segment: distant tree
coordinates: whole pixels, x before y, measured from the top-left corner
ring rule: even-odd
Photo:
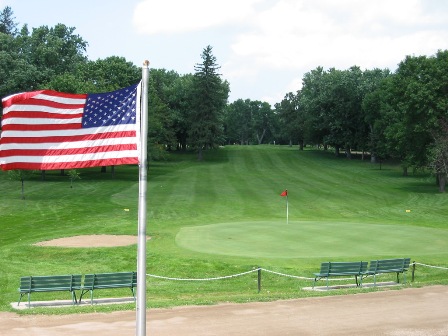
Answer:
[[[213,55],[211,46],[207,46],[203,51],[201,57],[204,62],[195,65],[195,72],[193,82],[193,86],[192,109],[189,120],[189,139],[192,146],[197,150],[199,162],[203,159],[203,150],[207,148],[211,148],[223,142],[223,113],[227,102],[229,90],[229,86],[226,81],[222,81],[218,72],[220,67],[216,62],[216,57]]]
[[[193,80],[194,76],[190,73],[185,75],[179,76],[172,81],[169,85],[166,85],[164,96],[170,109],[170,128],[174,134],[174,145],[172,148],[173,141],[169,145],[169,149],[187,150],[188,142],[189,118],[192,110],[193,94]]]
[[[306,119],[303,110],[300,105],[300,100],[301,90],[296,93],[288,92],[280,103],[275,104],[275,108],[277,115],[280,120],[281,128],[280,136],[284,137],[288,140],[290,147],[294,143],[298,143],[301,149],[303,150],[305,144],[306,132]]]
[[[386,87],[384,91],[386,94],[382,114],[386,127],[384,132],[387,143],[388,151],[390,155],[400,160],[403,168],[403,175],[407,175],[409,168],[418,169],[427,167],[432,156],[428,154],[434,142],[434,134],[438,134],[441,125],[440,121],[445,120],[448,114],[448,84],[448,51],[440,51],[434,56],[407,56],[404,61],[400,62],[398,69],[390,79],[385,82]]]
[[[70,188],[73,188],[73,184],[75,180],[81,179],[80,174],[76,169],[70,169],[67,174],[69,176],[70,182]]]
[[[256,143],[258,144],[262,144],[265,138],[271,137],[273,130],[273,121],[274,115],[272,110],[270,104],[266,102],[256,101],[252,101],[250,105],[251,106],[252,128]]]
[[[439,121],[441,126],[439,130],[434,130],[432,134],[434,138],[434,142],[429,151],[429,157],[430,167],[433,171],[436,177],[439,187],[439,192],[445,192],[445,189],[448,176],[448,123],[447,119],[443,119]]]
[[[9,34],[7,35],[15,36],[18,32],[17,28],[18,24],[15,20],[14,14],[11,8],[12,7],[6,6],[0,13],[0,33]]]
[[[24,188],[24,181],[32,175],[34,171],[30,170],[9,170],[8,173],[8,175],[11,180],[20,181],[21,183],[21,199],[23,200],[25,199]]]
[[[319,145],[322,144],[326,150],[328,144],[324,141],[330,133],[329,125],[325,121],[325,114],[328,107],[326,100],[326,76],[327,74],[322,67],[317,67],[317,68],[305,74],[302,81],[303,85],[298,98],[300,107],[303,114],[306,126],[305,130],[306,134],[305,136],[309,141]]]
[[[251,114],[251,101],[248,99],[244,100],[242,99],[238,99],[227,106],[225,112],[225,131],[227,142],[231,144],[235,143],[239,143],[241,145],[246,145],[250,144],[252,137],[252,129],[251,125],[252,121]]]
[[[368,136],[363,139],[365,142],[362,147],[367,149],[371,155],[371,162],[376,164],[378,157],[380,161],[385,155],[384,150],[384,138],[382,134],[384,130],[377,122],[381,117],[381,109],[383,93],[380,89],[384,79],[391,75],[389,69],[374,69],[372,70],[367,70],[363,72],[362,80],[360,87],[362,98],[362,102],[361,104],[364,124],[368,129]]]

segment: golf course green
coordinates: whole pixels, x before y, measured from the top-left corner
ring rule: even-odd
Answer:
[[[202,253],[232,256],[274,258],[315,258],[319,257],[333,259],[339,257],[365,258],[367,256],[413,255],[438,255],[442,249],[446,249],[448,240],[448,230],[411,226],[337,222],[331,223],[325,223],[317,221],[306,221],[302,222],[294,221],[287,224],[283,222],[247,222],[225,223],[182,228],[176,236],[176,243],[181,247]]]

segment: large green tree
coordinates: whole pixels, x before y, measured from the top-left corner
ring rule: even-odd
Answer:
[[[223,142],[223,113],[228,100],[229,88],[228,82],[222,80],[218,71],[220,67],[216,62],[216,57],[213,55],[211,46],[207,46],[203,51],[201,56],[202,62],[195,65],[195,72],[193,80],[193,86],[192,109],[189,118],[189,140],[193,148],[197,149],[199,162],[203,159],[203,150],[207,148],[211,148]]]
[[[434,57],[420,56],[408,56],[400,64],[394,75],[385,83],[386,87],[382,90],[386,92],[382,115],[386,123],[385,134],[389,153],[401,161],[404,175],[406,176],[409,168],[417,169],[426,167],[430,163],[428,153],[430,147],[434,141],[432,134],[441,127],[440,121],[447,116],[448,106],[448,88],[446,71],[448,73],[448,51],[440,51]]]

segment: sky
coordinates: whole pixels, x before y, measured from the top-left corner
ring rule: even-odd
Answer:
[[[272,106],[281,101],[288,92],[295,92],[301,88],[303,75],[319,66],[344,70],[356,65],[362,69],[387,68],[394,72],[399,64],[406,56],[434,55],[438,50],[448,49],[448,1],[443,0],[192,0],[29,0],[0,0],[0,10],[7,6],[11,7],[20,29],[26,23],[30,29],[45,25],[53,28],[58,22],[76,28],[75,32],[88,42],[87,55],[90,60],[103,59],[110,56],[120,56],[140,67],[145,60],[150,60],[150,68],[173,70],[180,74],[194,73],[195,64],[202,63],[201,54],[205,47],[211,46],[223,79],[229,80],[230,86],[229,103],[241,98],[269,102]]]

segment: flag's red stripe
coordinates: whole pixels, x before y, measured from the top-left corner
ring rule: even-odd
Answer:
[[[5,125],[2,127],[2,131],[35,131],[58,130],[64,130],[81,129],[81,124],[79,121],[78,123],[58,124],[40,124],[36,125],[24,124],[10,124]]]
[[[36,106],[35,110],[37,111],[41,110],[45,110],[45,107],[48,107],[60,109],[73,109],[84,108],[85,104],[72,104],[68,101],[67,103],[56,102],[44,99],[40,99],[32,98],[21,102],[19,102],[15,105],[23,105]],[[12,112],[16,109],[12,108]]]
[[[119,132],[106,132],[102,133],[81,135],[65,136],[59,136],[37,137],[11,137],[1,138],[0,143],[4,144],[11,143],[58,143],[76,141],[97,140],[101,139],[122,138],[136,137],[136,131],[121,131]]]
[[[104,152],[132,150],[136,150],[137,148],[136,144],[119,144],[117,145],[98,146],[90,147],[78,148],[56,149],[18,149],[2,150],[0,153],[0,157],[19,156],[58,156],[67,155],[86,154],[90,154]]]
[[[45,170],[74,169],[87,168],[97,166],[107,166],[129,164],[138,164],[138,158],[134,157],[125,157],[127,158],[111,159],[105,159],[85,161],[46,163],[32,163],[18,162],[5,164],[0,166],[4,170],[20,169],[29,170]]]
[[[51,113],[47,112],[19,111],[10,111],[3,117],[3,121],[12,118],[21,118],[32,119],[36,118],[53,119],[64,119],[79,118],[83,116],[83,113],[70,114],[68,113]]]
[[[17,104],[27,100],[28,99],[32,98],[32,97],[41,93],[45,91],[33,91],[31,92],[27,92],[15,95],[12,97],[6,100],[3,100],[2,102],[3,108],[6,108],[14,104]]]

